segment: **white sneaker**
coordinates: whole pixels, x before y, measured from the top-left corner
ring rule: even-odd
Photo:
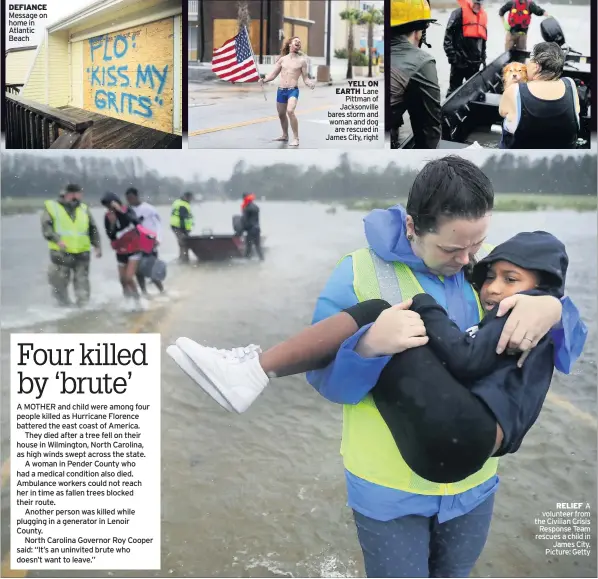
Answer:
[[[211,386],[208,380],[202,375],[200,370],[196,367],[191,359],[181,350],[175,345],[171,345],[166,350],[168,354],[178,365],[193,381],[201,386],[204,391],[229,412],[233,412],[233,408],[223,397],[218,390]]]
[[[237,348],[227,351],[219,350],[202,346],[187,338],[183,337],[176,340],[176,345],[193,363],[199,371],[197,375],[197,382],[203,389],[209,393],[209,389],[215,388],[236,412],[241,413],[247,410],[268,384],[269,379],[263,370],[259,362],[258,351],[253,347]]]
[[[244,347],[236,347],[232,349],[220,349],[213,347],[201,346],[205,349],[211,351],[220,355],[223,357],[229,357],[231,353],[233,353],[241,358],[245,355],[251,352],[257,352],[258,354],[262,353],[260,346],[252,344]]]

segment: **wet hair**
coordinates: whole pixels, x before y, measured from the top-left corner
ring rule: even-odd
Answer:
[[[487,176],[473,163],[458,156],[451,155],[427,163],[417,175],[411,187],[406,206],[407,214],[412,217],[416,234],[423,235],[436,232],[441,218],[456,219],[480,219],[493,209],[494,193],[492,184]]]
[[[69,183],[65,188],[64,194],[65,193],[78,193],[82,191],[82,188],[77,184]]]
[[[138,198],[139,196],[138,190],[136,188],[132,187],[131,187],[127,189],[125,194],[126,196],[130,195],[135,197]]]
[[[285,56],[289,54],[290,52],[290,46],[293,40],[297,38],[300,39],[298,36],[293,36],[284,41],[284,42],[281,48],[280,54],[281,56]]]
[[[111,203],[115,201],[116,202],[120,205],[124,205],[123,204],[120,198],[115,194],[111,192],[106,192],[102,197],[100,202],[104,206],[108,208],[109,208]]]
[[[193,193],[189,192],[185,192],[184,194],[183,192],[182,198],[189,200],[192,199],[193,195]]]
[[[554,42],[542,42],[534,45],[531,55],[531,60],[538,65],[539,69],[538,78],[542,80],[555,80],[561,77],[565,62],[565,56],[559,45]]]

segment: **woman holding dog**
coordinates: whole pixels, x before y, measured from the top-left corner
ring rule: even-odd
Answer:
[[[368,577],[468,577],[485,545],[492,517],[495,494],[498,488],[497,459],[493,457],[476,473],[462,481],[447,485],[434,484],[415,475],[402,458],[395,444],[387,444],[381,417],[368,395],[391,356],[361,357],[356,345],[366,338],[366,326],[345,342],[332,363],[324,369],[308,373],[308,380],[324,398],[343,405],[343,438],[341,447],[347,484],[348,506],[352,509]],[[373,291],[388,294],[397,282],[394,263],[404,263],[411,273],[398,281],[404,299],[408,298],[413,284],[436,299],[462,329],[479,323],[479,312],[474,292],[464,277],[463,269],[468,266],[473,254],[480,259],[490,223],[494,195],[491,183],[478,167],[462,158],[451,156],[428,163],[414,180],[406,210],[376,210],[365,218],[365,233],[370,250],[357,251],[341,260],[318,300],[313,322],[318,322],[354,305]],[[566,373],[579,355],[579,315],[574,305],[565,297],[562,302],[554,298],[517,295],[501,302],[501,312],[513,309],[497,348],[500,353],[508,347],[525,351],[530,349],[550,331],[555,343],[555,366]],[[396,352],[417,333],[406,311],[394,309],[394,318],[386,324],[376,321],[368,333],[373,351]]]
[[[505,74],[504,83],[504,90],[499,107],[499,113],[504,118],[500,148],[505,149],[571,149],[576,147],[580,123],[580,105],[576,86],[573,80],[562,76],[565,60],[564,52],[555,42],[543,42],[534,46],[527,68],[521,64],[520,70]]]

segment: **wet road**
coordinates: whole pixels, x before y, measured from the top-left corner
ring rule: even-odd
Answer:
[[[212,81],[202,84],[189,84],[189,148],[224,148],[247,149],[264,148],[268,149],[295,148],[273,140],[282,134],[276,110],[276,81],[265,85],[266,101],[261,87],[254,84],[244,86]],[[337,88],[348,87],[346,83],[329,86],[319,83],[313,91],[304,86],[301,80],[299,86],[300,94],[296,111],[299,124],[300,149],[379,149],[384,147],[382,126],[383,118],[383,94],[384,86],[382,77],[378,77],[378,106],[377,129],[368,131],[375,140],[326,140],[332,132],[329,122],[329,113],[339,112],[341,104],[345,103],[345,96],[336,94]],[[359,82],[368,80],[358,77]]]
[[[350,511],[345,506],[345,486],[340,456],[341,408],[320,398],[301,376],[274,381],[247,414],[231,416],[195,387],[165,355],[162,362],[162,572],[30,573],[32,577],[124,576],[129,577],[363,577],[363,566]],[[567,287],[591,330],[586,350],[571,377],[556,374],[544,411],[517,454],[501,459],[501,482],[489,542],[474,571],[474,577],[596,577],[596,557],[549,557],[544,554],[545,545],[535,540],[534,519],[558,502],[591,501],[594,544],[596,535],[596,294],[597,275],[595,258],[596,238],[596,212],[495,213],[489,241],[496,243],[521,230],[545,229],[559,236],[567,245],[571,259]],[[308,324],[318,295],[340,256],[363,245],[361,213],[339,209],[335,215],[327,214],[325,206],[306,203],[261,203],[263,227],[269,249],[265,263],[244,261],[173,269],[168,282],[179,297],[157,310],[131,315],[116,314],[109,308],[52,322],[37,322],[20,331],[156,331],[162,333],[163,347],[183,334],[214,346],[229,347],[253,342],[267,348]],[[14,251],[3,250],[3,273],[30,259],[18,272],[27,289],[45,265],[45,251],[38,252],[39,239],[21,240]],[[203,203],[200,226],[227,232],[238,203]],[[8,425],[8,330],[2,330],[2,426]],[[2,485],[2,557],[8,552],[8,486]],[[5,274],[2,278],[2,303],[18,303]],[[37,226],[37,215],[21,217],[23,228]],[[3,217],[2,248],[12,241]],[[2,438],[2,457],[6,460],[9,439]],[[31,305],[25,292],[20,303],[24,311]]]

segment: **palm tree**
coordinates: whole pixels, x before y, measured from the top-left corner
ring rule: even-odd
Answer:
[[[354,25],[358,24],[360,19],[361,13],[360,9],[350,8],[340,13],[340,18],[348,23],[348,34],[347,45],[348,61],[346,79],[352,79],[353,77],[352,63],[354,50]]]
[[[251,20],[249,11],[248,2],[247,0],[237,0],[237,13],[238,27],[240,31],[244,27],[246,27],[249,34]]]
[[[373,58],[372,55],[374,40],[373,42],[374,26],[381,25],[384,23],[384,16],[381,10],[373,6],[369,6],[366,10],[361,12],[358,23],[367,26],[367,36],[368,58],[368,78],[373,77],[372,68],[372,62]]]

